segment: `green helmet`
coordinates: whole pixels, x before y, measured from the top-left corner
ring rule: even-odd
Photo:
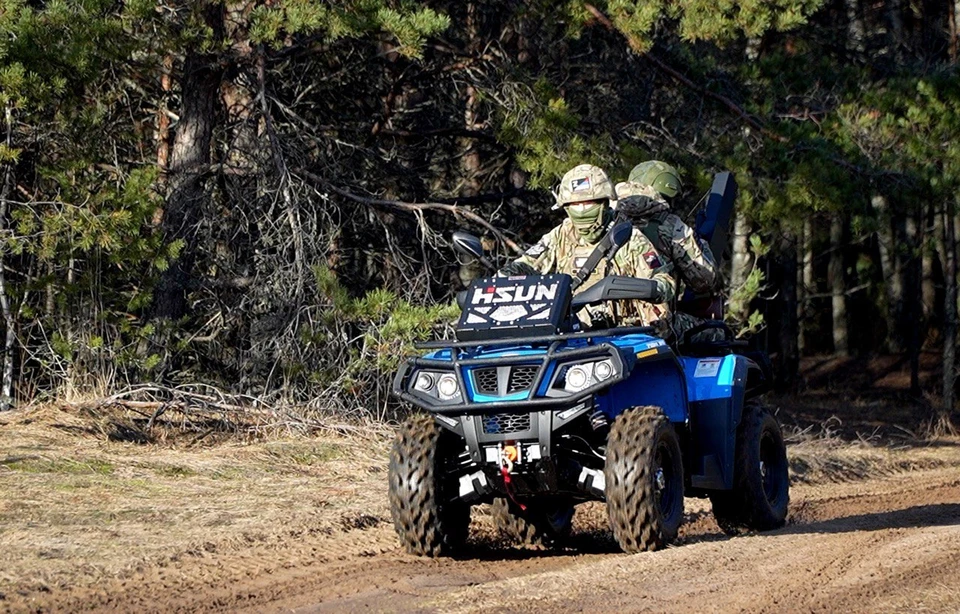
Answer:
[[[605,215],[611,201],[617,198],[613,185],[606,173],[598,167],[586,164],[581,164],[565,174],[561,180],[554,209],[565,207],[578,235],[588,242],[594,242],[602,235]]]
[[[629,175],[629,181],[651,186],[664,197],[674,197],[683,189],[677,170],[673,167],[661,161],[651,160],[642,163],[634,167]]]

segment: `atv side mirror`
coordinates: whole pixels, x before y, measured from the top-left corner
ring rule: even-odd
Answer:
[[[484,256],[483,249],[480,239],[469,233],[461,231],[453,232],[452,240],[455,250],[462,254],[476,259],[490,270],[497,268]]]
[[[461,231],[453,232],[452,239],[454,248],[461,253],[479,260],[484,258],[482,245],[480,239],[469,233]]]

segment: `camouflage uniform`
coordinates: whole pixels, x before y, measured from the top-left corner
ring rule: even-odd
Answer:
[[[693,230],[671,211],[663,195],[675,196],[680,191],[680,184],[673,168],[658,161],[651,161],[635,167],[630,176],[631,181],[619,183],[615,188],[619,198],[615,209],[634,222],[675,268],[682,284],[677,295],[682,296],[684,287],[699,295],[719,295],[723,287],[723,279],[709,246],[695,235]],[[687,331],[702,323],[703,319],[677,310],[672,321],[674,333],[678,339]],[[709,330],[695,336],[695,340],[706,341],[720,339],[724,334],[718,330]],[[718,312],[714,317],[718,319],[723,316]]]
[[[544,236],[513,264],[531,266],[542,274],[561,273],[576,275],[602,238],[616,215],[608,206],[609,201],[615,200],[616,194],[611,183],[601,169],[588,165],[580,165],[565,175],[562,181],[556,208],[567,207],[568,218]],[[618,301],[588,308],[588,313],[577,314],[589,324],[600,317],[611,319],[614,324],[660,325],[665,333],[669,319],[669,306],[675,297],[676,282],[672,275],[672,265],[660,256],[654,247],[641,231],[635,228],[629,241],[621,247],[610,262],[603,260],[576,292],[581,292],[611,274],[650,279],[656,282],[662,302],[655,304],[644,301]],[[590,219],[573,204],[590,210]]]
[[[713,294],[719,292],[722,286],[722,277],[708,245],[696,236],[693,230],[671,211],[668,205],[654,188],[634,182],[625,182],[617,185],[616,189],[619,199],[616,206],[616,210],[635,222],[663,255],[672,262],[685,285],[698,294]]]
[[[671,273],[672,267],[663,260],[646,237],[638,229],[634,229],[632,237],[616,254],[611,262],[602,261],[597,268],[578,289],[577,293],[587,289],[608,275],[621,275],[654,280],[662,297],[662,303],[654,304],[643,301],[616,301],[606,313],[615,323],[623,325],[653,325],[659,321],[669,321],[669,306],[675,295],[676,283]],[[596,244],[583,241],[577,235],[570,220],[566,219],[543,237],[515,262],[527,264],[538,270],[541,274],[564,273],[574,276],[592,252]],[[596,318],[604,306],[598,306],[597,310],[591,309],[590,317]]]

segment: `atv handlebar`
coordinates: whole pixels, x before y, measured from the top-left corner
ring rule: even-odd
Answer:
[[[573,297],[571,304],[571,311],[575,312],[585,306],[609,300],[641,300],[655,303],[659,303],[663,301],[662,293],[654,280],[622,276],[607,276],[586,290]]]

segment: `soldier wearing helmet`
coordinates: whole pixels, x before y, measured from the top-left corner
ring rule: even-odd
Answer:
[[[567,216],[563,222],[546,234],[522,256],[502,269],[503,274],[525,274],[531,266],[539,274],[560,273],[575,275],[584,264],[615,220],[616,214],[610,206],[617,196],[612,183],[604,171],[594,165],[580,164],[565,174],[561,180],[554,209],[563,209]],[[632,237],[616,254],[611,262],[602,262],[577,291],[583,291],[607,275],[615,274],[655,280],[659,291],[658,302],[622,301],[608,309],[604,315],[619,324],[634,324],[651,325],[658,321],[667,322],[670,304],[675,295],[676,283],[671,273],[673,268],[659,255],[654,247],[641,231],[635,228]],[[592,312],[589,319],[596,319],[599,314]]]
[[[706,243],[699,239],[691,228],[670,210],[668,200],[673,198],[683,189],[676,169],[661,161],[651,160],[638,165],[630,172],[628,181],[615,186],[618,196],[617,211],[625,215],[635,223],[660,252],[672,262],[684,285],[695,293],[707,295],[719,292],[722,286],[722,278],[713,255]]]
[[[708,245],[697,237],[692,229],[670,210],[668,199],[675,198],[682,188],[679,176],[675,168],[661,161],[652,160],[637,165],[632,170],[627,181],[615,186],[619,197],[616,211],[629,218],[669,261],[683,283],[678,295],[687,287],[700,296],[715,298],[692,302],[693,308],[682,309],[673,314],[672,328],[675,335],[681,336],[707,319],[722,319],[722,301],[719,297],[723,284],[723,279]],[[694,341],[707,341],[723,338],[722,330],[707,330],[695,336]]]

